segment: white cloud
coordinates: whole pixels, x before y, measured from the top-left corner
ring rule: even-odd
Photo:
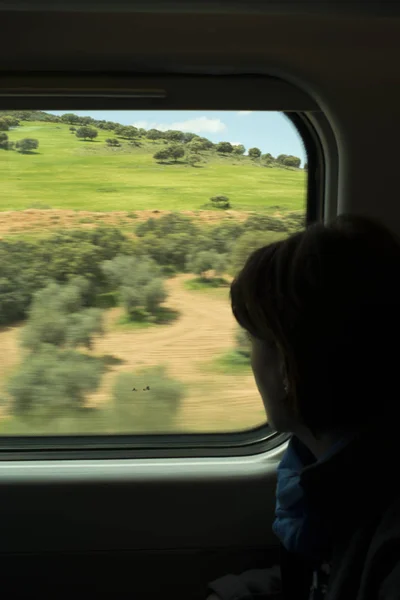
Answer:
[[[253,111],[238,111],[238,113],[236,114],[241,115],[247,115],[252,114]]]
[[[147,121],[143,120],[144,121],[139,121],[132,123],[132,126],[136,127],[140,129],[152,129],[155,124],[156,123],[151,123]]]
[[[241,142],[230,142],[232,146],[237,146],[241,145]]]
[[[205,133],[219,133],[226,130],[226,125],[219,119],[211,119],[204,116],[201,117],[184,121],[165,124],[166,123],[161,123],[145,121],[139,121],[132,124],[137,128],[150,129],[157,129],[161,131],[173,130],[177,130],[186,132],[190,132],[198,134]]]

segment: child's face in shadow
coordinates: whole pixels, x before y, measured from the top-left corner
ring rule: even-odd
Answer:
[[[251,364],[256,383],[264,404],[266,410],[268,422],[272,428],[279,432],[292,432],[296,430],[296,424],[286,401],[287,391],[285,388],[285,369],[283,356],[274,338],[260,340],[250,336],[252,346],[251,357]]]

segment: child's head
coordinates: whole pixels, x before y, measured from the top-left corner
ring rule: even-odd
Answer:
[[[379,427],[389,418],[392,406],[398,402],[397,374],[400,369],[399,345],[400,339],[400,245],[396,237],[381,225],[361,217],[341,216],[328,226],[318,224],[288,238],[257,250],[251,255],[231,286],[232,310],[239,324],[249,332],[252,345],[252,369],[267,411],[269,422],[279,431],[295,432],[298,425],[305,426],[316,435],[338,431],[354,431],[374,423]]]

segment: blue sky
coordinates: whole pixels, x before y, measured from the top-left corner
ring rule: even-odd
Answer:
[[[300,135],[286,116],[279,112],[225,111],[106,111],[47,111],[61,116],[64,112],[73,112],[78,115],[113,121],[128,125],[133,125],[147,129],[155,128],[163,130],[174,129],[189,131],[208,138],[213,142],[226,141],[243,144],[246,148],[257,147],[264,153],[270,152],[274,157],[280,154],[290,154],[300,157],[303,165],[306,158],[305,151]]]

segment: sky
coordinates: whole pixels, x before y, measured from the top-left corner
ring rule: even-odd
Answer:
[[[170,111],[130,111],[126,110],[120,111],[70,111],[46,111],[60,116],[66,112],[73,112],[80,116],[89,116],[101,120],[108,120],[147,129],[153,128],[163,130],[173,129],[195,133],[209,139],[213,142],[228,141],[234,144],[243,144],[247,150],[252,147],[259,147],[263,153],[270,153],[274,156],[281,154],[287,154],[300,157],[303,165],[306,158],[305,150],[300,136],[295,127],[285,115],[279,112],[243,111],[184,111],[180,110]]]

